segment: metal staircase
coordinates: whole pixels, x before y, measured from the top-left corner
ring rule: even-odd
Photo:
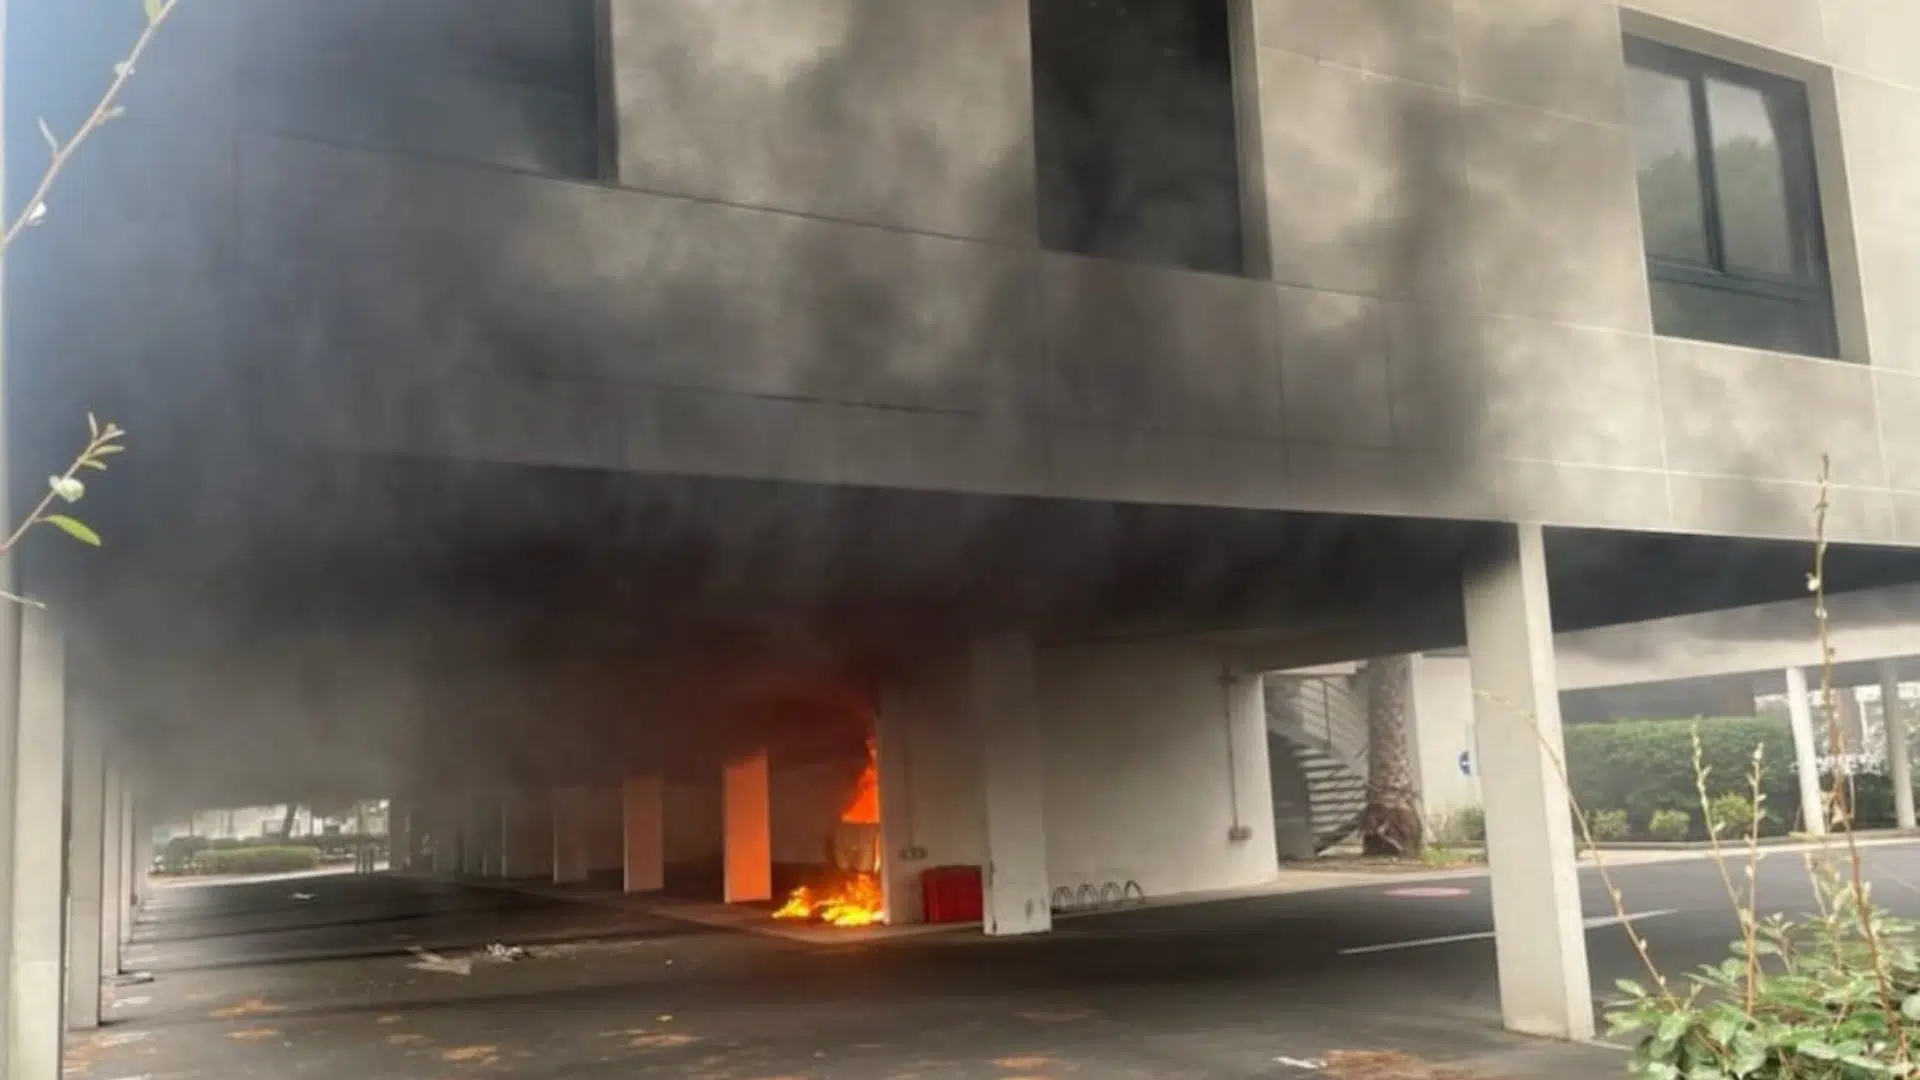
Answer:
[[[1283,753],[1304,780],[1307,796],[1307,816],[1315,851],[1322,852],[1352,835],[1360,826],[1366,808],[1367,734],[1365,707],[1350,675],[1267,675],[1265,681],[1270,754],[1278,761]]]

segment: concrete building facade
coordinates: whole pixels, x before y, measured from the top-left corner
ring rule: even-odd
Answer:
[[[1281,850],[1261,674],[1388,653],[1460,647],[1488,833],[1505,1021],[1519,1031],[1578,1038],[1593,1032],[1570,827],[1551,764],[1561,721],[1553,633],[1801,594],[1824,459],[1832,589],[1920,577],[1920,435],[1896,419],[1920,400],[1919,255],[1908,194],[1920,135],[1920,67],[1903,53],[1920,14],[1863,0],[1199,0],[1148,6],[1072,0],[200,0],[181,4],[108,127],[8,264],[10,471],[33,491],[90,407],[145,440],[97,506],[107,554],[49,549],[19,568],[36,614],[9,719],[10,1077],[45,1078],[61,1007],[39,1003],[66,929],[41,875],[63,792],[46,790],[70,679],[106,719],[105,756],[138,765],[156,811],[357,793],[394,796],[423,870],[664,884],[668,865],[709,860],[728,900],[768,900],[777,862],[838,813],[807,768],[837,769],[875,737],[888,913],[911,918],[916,865],[977,865],[987,933],[1047,931],[1056,889],[1133,882],[1150,895],[1258,883]],[[10,191],[30,186],[44,157],[35,117],[72,132],[139,15],[39,2],[14,5],[6,49]]]

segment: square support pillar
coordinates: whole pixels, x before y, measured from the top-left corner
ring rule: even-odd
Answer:
[[[106,772],[103,733],[96,719],[85,717],[73,726],[69,789],[67,863],[66,1019],[68,1030],[91,1030],[101,1025],[101,950],[105,845]]]
[[[124,777],[120,765],[109,761],[106,773],[103,805],[104,823],[102,894],[100,935],[100,970],[104,976],[116,976],[122,972],[122,922],[127,867]]]
[[[461,804],[457,798],[441,795],[433,799],[431,821],[432,869],[439,876],[459,876],[464,864]]]
[[[61,1076],[67,992],[65,984],[67,831],[63,826],[67,789],[66,659],[64,637],[48,611],[31,608],[22,613],[18,718],[14,760],[13,871],[11,879],[11,945],[5,1076],[12,1080],[58,1080]]]
[[[1811,836],[1824,836],[1827,831],[1826,809],[1819,778],[1818,763],[1822,743],[1817,736],[1804,668],[1786,668],[1785,675],[1791,729],[1795,750],[1795,764],[1801,803],[1802,831]]]
[[[137,906],[137,894],[145,887],[138,835],[141,829],[140,809],[130,774],[123,772],[120,811],[122,824],[119,857],[122,869],[118,897],[118,925],[120,941],[120,972],[127,972],[126,948],[131,942]]]
[[[403,799],[390,797],[388,801],[387,828],[388,870],[395,872],[412,872],[411,846],[412,824],[410,818],[412,805]]]
[[[555,883],[566,884],[584,883],[589,880],[591,795],[591,790],[579,788],[564,788],[555,791],[553,801],[553,855],[552,874]]]
[[[729,904],[759,902],[772,899],[771,813],[769,761],[763,749],[747,759],[726,766],[722,780],[722,797],[724,852],[724,900]]]
[[[502,806],[501,842],[504,848],[502,877],[521,879],[550,877],[553,873],[555,833],[552,796],[544,790],[517,790],[509,793]]]
[[[137,798],[132,805],[133,836],[132,840],[133,878],[132,901],[136,912],[151,900],[153,852],[153,817],[149,810]],[[127,924],[131,930],[134,920],[130,917]]]
[[[1563,775],[1564,755],[1543,534],[1539,525],[1514,526],[1495,557],[1464,580],[1464,601],[1471,681],[1474,697],[1476,750],[1482,782],[1501,1010],[1506,1027],[1522,1034],[1583,1041],[1596,1033],[1569,797]]]
[[[589,788],[588,815],[588,868],[590,880],[615,882],[623,879],[625,862],[623,788],[619,785]]]
[[[1880,678],[1883,732],[1890,784],[1894,792],[1897,827],[1909,830],[1916,828],[1914,799],[1907,723],[1899,692],[1900,684],[1897,660],[1883,660],[1880,665]]]
[[[896,926],[922,922],[924,917],[924,900],[919,880],[924,858],[916,843],[912,786],[912,696],[900,685],[883,687],[875,717],[875,754],[881,811],[881,876],[886,923]]]
[[[479,794],[468,794],[462,799],[461,832],[461,873],[468,877],[480,877],[487,874],[493,839],[498,827],[490,827],[489,819],[494,816],[489,811],[492,797]]]
[[[664,826],[664,779],[658,774],[628,777],[623,786],[623,818],[624,890],[629,893],[657,892],[664,888],[665,831]]]
[[[972,724],[980,740],[987,862],[983,875],[983,908],[985,932],[994,937],[1048,932],[1052,928],[1044,812],[1043,748],[1040,737],[1035,658],[1031,639],[1024,635],[1005,635],[976,642],[969,655],[968,690]]]

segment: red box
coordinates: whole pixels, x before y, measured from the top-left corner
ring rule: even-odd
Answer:
[[[926,923],[963,923],[980,921],[983,917],[982,870],[977,866],[955,865],[928,868],[922,872],[923,916]]]

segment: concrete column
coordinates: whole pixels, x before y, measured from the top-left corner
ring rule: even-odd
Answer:
[[[1880,680],[1883,724],[1890,783],[1894,793],[1897,826],[1902,829],[1914,829],[1916,825],[1914,799],[1905,713],[1899,694],[1900,679],[1897,660],[1883,660],[1880,665]]]
[[[152,888],[153,836],[154,821],[151,812],[143,806],[140,800],[135,799],[132,806],[133,835],[132,839],[133,903],[136,910],[142,908],[150,901]],[[131,917],[128,922],[129,929],[134,924]]]
[[[68,908],[66,959],[67,1027],[71,1030],[89,1030],[100,1026],[101,1011],[103,879],[106,850],[105,810],[106,800],[104,737],[97,720],[87,716],[73,726],[69,788],[67,864]]]
[[[881,813],[882,890],[887,923],[895,926],[921,922],[924,916],[924,900],[919,880],[925,857],[916,840],[913,792],[912,696],[903,685],[884,686],[875,718],[876,761]]]
[[[439,794],[431,803],[431,837],[434,874],[441,876],[459,876],[463,866],[463,840],[461,814],[462,806],[458,798]]]
[[[618,785],[589,788],[588,815],[588,869],[591,880],[619,880],[623,878],[625,863],[623,788]]]
[[[49,612],[28,608],[22,615],[19,700],[14,783],[12,926],[5,1076],[10,1080],[57,1080],[61,1077],[66,995],[65,981],[67,836],[63,824],[67,789],[66,670],[64,638]]]
[[[131,941],[136,909],[135,895],[143,886],[144,879],[138,863],[139,844],[136,835],[141,825],[137,800],[130,777],[123,771],[120,813],[122,825],[119,857],[121,868],[120,885],[117,896],[119,912],[118,923],[121,951],[121,971],[128,969],[125,951]]]
[[[589,879],[590,819],[591,791],[580,788],[563,788],[555,791],[553,799],[553,881],[560,884],[584,883]]]
[[[628,777],[623,787],[624,890],[629,893],[654,892],[664,888],[664,779],[658,774]]]
[[[767,754],[763,749],[750,757],[725,766],[722,779],[722,796],[724,855],[724,900],[728,904],[766,901],[772,898],[770,773]]]
[[[502,841],[506,848],[503,864],[503,877],[516,878],[550,877],[554,869],[555,835],[552,795],[544,790],[521,790],[511,793],[503,804]]]
[[[106,773],[103,804],[104,816],[103,868],[100,937],[100,969],[104,976],[116,976],[122,972],[122,921],[127,865],[124,777],[119,763],[109,762]]]
[[[389,797],[386,801],[386,867],[387,871],[406,872],[412,868],[407,857],[407,833],[409,829],[406,800]]]
[[[1804,669],[1796,667],[1786,669],[1785,675],[1801,802],[1802,829],[1809,835],[1820,836],[1826,833],[1826,816],[1817,764],[1821,745],[1816,736]]]
[[[1582,1041],[1595,1035],[1594,1012],[1568,794],[1563,773],[1564,756],[1542,528],[1520,524],[1505,536],[1503,548],[1491,563],[1472,572],[1463,584],[1471,685],[1474,692],[1476,750],[1484,804],[1500,999],[1505,1026],[1525,1034]]]
[[[469,793],[462,801],[461,831],[462,841],[461,872],[468,877],[482,877],[487,871],[491,835],[498,831],[489,827],[487,809],[490,796]]]
[[[1051,931],[1051,914],[1044,814],[1043,748],[1040,737],[1035,660],[1031,640],[1023,635],[1006,635],[977,642],[969,652],[968,695],[972,724],[980,739],[987,860],[983,875],[984,932],[995,937]]]

